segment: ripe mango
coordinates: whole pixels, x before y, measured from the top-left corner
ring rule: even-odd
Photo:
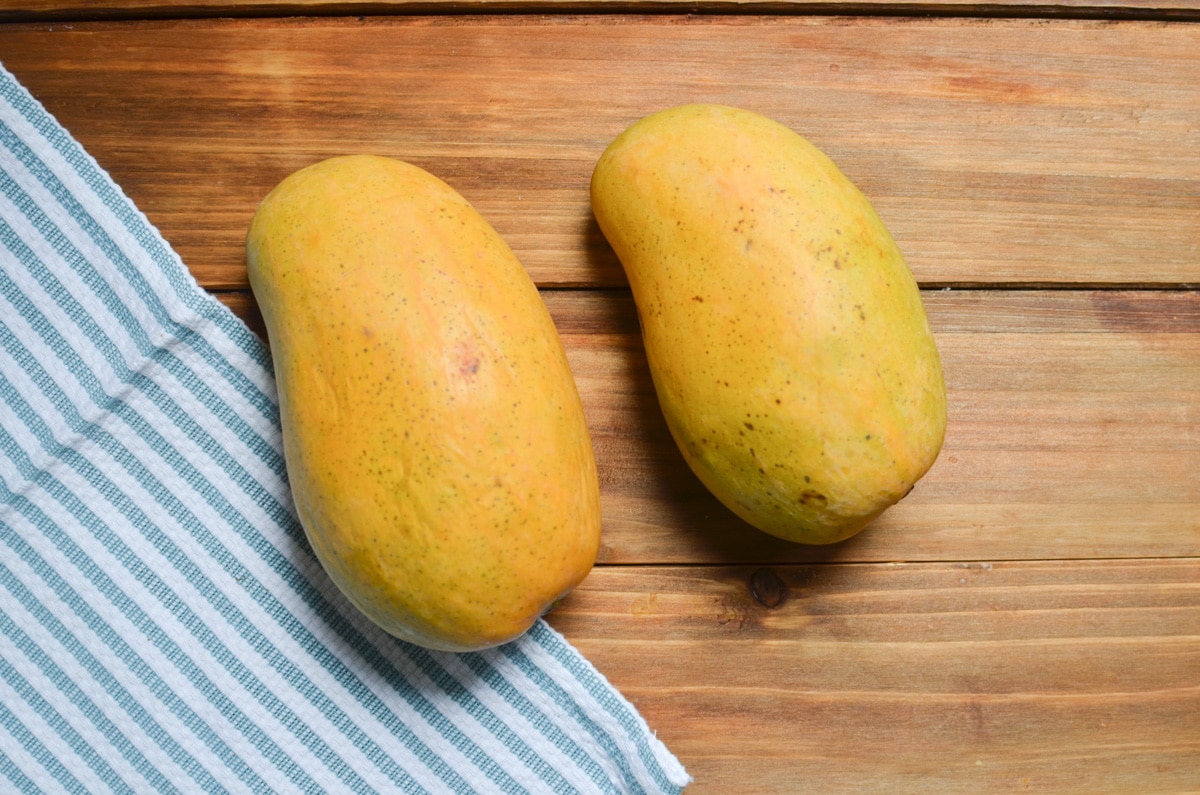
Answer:
[[[428,648],[468,652],[515,639],[589,572],[597,555],[600,527],[598,476],[580,398],[555,326],[532,281],[501,237],[458,192],[418,167],[383,156],[346,156],[320,162],[286,177],[261,203],[247,233],[249,279],[266,323],[278,387],[286,466],[298,514],[312,548],[333,581],[360,610],[390,634]]]
[[[687,463],[707,488],[736,514],[765,532],[809,545],[837,542],[858,532],[910,491],[936,460],[945,434],[946,404],[942,367],[917,286],[896,244],[867,199],[822,152],[787,127],[755,113],[723,106],[691,105],[660,111],[635,123],[616,138],[598,160],[590,185],[596,221],[623,265],[637,307],[651,375],[666,422]]]

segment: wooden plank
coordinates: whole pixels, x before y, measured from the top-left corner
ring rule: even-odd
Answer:
[[[0,26],[2,62],[73,132],[170,240],[204,285],[214,289],[245,288],[243,236],[257,202],[285,174],[325,156],[368,151],[409,159],[443,177],[472,200],[513,246],[534,278],[543,286],[622,286],[625,277],[590,215],[587,186],[594,161],[615,135],[640,116],[667,105],[700,100],[739,105],[778,117],[826,150],[874,201],[925,286],[960,284],[1187,285],[1200,280],[1200,26],[1133,22],[736,16],[557,16],[253,20]]]
[[[693,476],[670,438],[652,389],[632,300],[626,291],[544,291],[544,295],[565,344],[584,403],[601,474],[604,527],[600,560],[609,563],[816,561],[987,560],[1192,556],[1200,554],[1200,292],[928,291],[923,295],[944,362],[949,396],[949,426],[945,445],[936,465],[910,495],[859,536],[829,548],[809,548],[775,540],[749,527],[718,503]],[[241,292],[224,299],[262,333],[252,298]]]
[[[1127,17],[1132,16],[1193,20],[1200,11],[1198,0],[1007,0],[985,3],[966,0],[648,0],[399,0],[189,0],[121,0],[100,5],[82,0],[18,0],[0,9],[0,21],[125,19],[136,18],[199,18],[219,16],[268,16],[507,12],[542,13],[580,11],[627,12],[633,10],[739,13],[861,13],[1014,15]]]
[[[549,620],[625,694],[697,779],[688,795],[707,793],[1012,792],[1158,793],[1200,791],[1200,560],[950,563],[742,567],[599,567]]]

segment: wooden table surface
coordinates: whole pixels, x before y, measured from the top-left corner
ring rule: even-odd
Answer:
[[[195,276],[261,333],[261,320],[247,285],[242,241],[256,203],[287,173],[329,155],[363,151],[400,157],[427,168],[461,190],[507,239],[539,285],[562,335],[584,400],[602,480],[603,544],[597,569],[549,619],[629,698],[696,779],[688,793],[967,792],[1200,792],[1200,52],[1200,0],[1004,0],[618,1],[224,2],[220,0],[16,0],[0,9],[0,60],[71,131],[171,242]],[[656,404],[624,275],[590,215],[587,182],[598,154],[630,122],[657,109],[691,100],[735,104],[776,117],[827,151],[875,203],[917,275],[946,368],[950,425],[941,458],[913,493],[858,537],[826,549],[780,543],[741,523],[703,490],[673,446]]]

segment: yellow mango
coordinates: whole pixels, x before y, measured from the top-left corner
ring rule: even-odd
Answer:
[[[797,542],[824,545],[856,534],[913,488],[935,461],[945,436],[946,406],[942,367],[918,288],[898,248],[867,199],[827,156],[790,129],[758,114],[725,106],[689,105],[661,111],[636,122],[613,141],[595,166],[590,189],[594,215],[624,268],[637,306],[651,375],[666,422],[687,463],[707,488],[737,515],[763,531]]]
[[[600,525],[598,476],[580,398],[556,329],[538,291],[508,245],[465,199],[442,181],[414,166],[388,157],[348,156],[324,161],[292,174],[268,194],[253,218],[247,237],[247,271],[267,327],[277,381],[286,465],[297,511],[311,546],[332,580],[368,618],[401,639],[432,649],[463,651],[492,647],[517,637],[589,573],[598,550]]]

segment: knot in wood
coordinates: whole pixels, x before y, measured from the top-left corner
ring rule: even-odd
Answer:
[[[789,592],[788,586],[771,568],[763,567],[758,569],[752,574],[749,585],[752,596],[759,604],[769,609],[779,608],[787,600]]]

